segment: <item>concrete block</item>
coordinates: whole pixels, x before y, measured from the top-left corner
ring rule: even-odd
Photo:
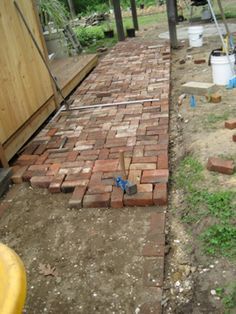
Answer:
[[[187,94],[192,95],[198,95],[202,96],[209,95],[215,93],[218,89],[218,88],[215,84],[211,83],[197,82],[189,82],[182,85],[182,91]]]

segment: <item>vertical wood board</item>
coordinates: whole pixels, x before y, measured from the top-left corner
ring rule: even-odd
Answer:
[[[13,0],[0,0],[0,63],[1,71],[0,82],[1,86],[0,91],[0,142],[4,143],[13,134],[50,98],[53,94],[53,90],[49,75],[22,21],[14,5]],[[32,1],[18,0],[17,1],[40,47],[43,52],[43,47],[36,19]]]

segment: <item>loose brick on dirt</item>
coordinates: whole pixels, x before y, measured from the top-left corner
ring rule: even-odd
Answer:
[[[236,119],[231,120],[225,121],[225,128],[231,129],[235,129],[236,127]]]
[[[233,160],[227,160],[215,157],[211,157],[208,159],[207,168],[210,171],[218,172],[223,174],[227,174],[229,175],[233,174],[234,170],[234,164]]]

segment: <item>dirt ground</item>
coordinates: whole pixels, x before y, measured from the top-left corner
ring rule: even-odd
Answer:
[[[197,104],[195,109],[190,108],[188,96],[181,107],[177,106],[178,98],[182,93],[180,85],[190,81],[211,82],[211,68],[206,63],[198,65],[194,64],[194,59],[205,59],[208,63],[209,52],[219,46],[219,37],[210,37],[205,39],[203,47],[189,50],[187,42],[183,40],[181,49],[172,52],[172,72],[171,77],[172,81],[171,110],[171,127],[170,150],[172,179],[175,174],[181,160],[188,155],[194,156],[205,168],[209,156],[222,156],[236,160],[236,147],[232,142],[233,131],[225,130],[224,125],[224,119],[235,118],[236,114],[235,98],[236,91],[219,88],[223,99],[219,104],[208,103],[205,97],[196,96]],[[210,224],[211,218],[207,217],[203,222],[198,222],[189,228],[188,224],[181,222],[181,214],[186,211],[185,196],[182,191],[177,188],[173,179],[170,186],[168,218],[169,230],[169,244],[171,248],[166,265],[166,292],[163,297],[164,303],[164,313],[191,313],[196,314],[209,313],[225,313],[219,297],[210,292],[217,287],[231,285],[234,280],[236,273],[235,262],[220,257],[214,258],[204,254],[198,237],[206,224]],[[219,188],[236,190],[236,175],[229,176],[211,173],[205,169],[203,186],[210,191],[214,191]],[[220,117],[218,121],[211,123],[210,117]],[[232,309],[231,313],[236,313],[236,309]],[[181,60],[187,61],[183,65]]]
[[[142,284],[143,258],[140,253],[146,238],[150,214],[157,208],[125,208],[121,210],[107,210],[91,209],[71,210],[67,208],[69,196],[64,194],[51,196],[46,190],[32,189],[26,183],[12,187],[3,200],[7,207],[0,220],[0,229],[1,241],[14,249],[21,256],[27,269],[28,285],[28,295],[24,313],[140,313],[134,309],[149,298],[158,298],[159,295],[147,296]],[[165,274],[166,278],[163,299],[164,313],[192,314],[220,314],[224,313],[221,301],[210,292],[215,286],[230,283],[236,275],[235,263],[223,258],[210,258],[202,252],[197,236],[202,226],[197,225],[190,231],[188,225],[181,222],[178,213],[185,210],[184,195],[176,188],[175,183],[171,180],[169,197],[168,226],[166,231],[170,250],[166,261]],[[187,99],[178,111],[176,104],[181,91],[181,84],[191,80],[211,82],[211,69],[207,64],[195,65],[192,60],[199,57],[208,59],[210,50],[219,46],[219,38],[208,38],[203,47],[187,51],[188,43],[182,41],[182,48],[172,52],[172,73],[171,136],[170,147],[172,176],[174,174],[182,158],[191,152],[204,166],[209,155],[215,154],[236,155],[236,149],[229,140],[233,132],[223,129],[223,120],[210,125],[206,117],[212,113],[221,115],[226,112],[229,118],[236,116],[235,100],[236,90],[227,91],[221,88],[222,102],[218,104],[207,103],[205,98],[197,97],[197,108],[190,109]],[[236,186],[236,176],[216,176],[204,171],[209,188],[214,188],[215,184],[232,188]],[[44,277],[39,271],[39,263],[55,266],[58,274],[54,277]],[[156,38],[167,26],[154,26],[140,34],[146,36]],[[183,59],[187,60],[183,65],[178,62]]]
[[[150,298],[154,300],[159,298],[158,294],[150,295],[143,287],[143,261],[142,250],[149,225],[150,214],[158,208],[126,208],[119,210],[90,209],[72,210],[67,207],[69,196],[64,194],[50,195],[46,190],[38,189],[33,189],[26,184],[12,186],[4,201],[8,206],[1,218],[0,227],[1,241],[15,250],[21,257],[24,262],[27,271],[28,295],[24,313],[133,313],[135,309]],[[57,275],[53,277],[40,275],[39,264],[48,264],[56,267]]]

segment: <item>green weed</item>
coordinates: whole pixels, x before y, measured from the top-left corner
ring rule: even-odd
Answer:
[[[219,254],[223,256],[230,257],[235,257],[236,255],[236,248],[235,244],[236,240],[236,227],[232,225],[222,224],[217,224],[212,226],[211,226],[202,234],[200,238],[202,239],[204,244],[204,248],[206,252],[207,253],[214,256]]]
[[[235,286],[233,291],[229,294],[225,296],[224,295],[223,302],[223,303],[226,309],[232,309],[236,307],[236,286]]]
[[[230,220],[235,216],[235,210],[236,192],[230,191],[209,191],[204,187],[203,180],[203,166],[192,156],[188,156],[180,162],[178,170],[174,178],[177,187],[182,189],[185,193],[185,198],[186,206],[181,218],[184,223],[191,224],[201,220],[204,217],[209,216],[213,217],[218,223],[207,228],[199,238],[203,241],[203,245],[205,252],[211,255],[220,255],[231,257],[236,257],[236,248],[235,244],[236,240],[236,227],[230,224]]]
[[[75,29],[76,34],[82,46],[85,47],[90,45],[97,41],[102,39],[104,38],[104,34],[102,28],[100,27],[89,27],[87,28],[79,27]]]
[[[231,310],[236,308],[236,285],[234,282],[233,285],[229,285],[226,290],[226,288],[219,287],[215,289],[217,294],[221,299],[225,309],[226,309],[225,314],[228,314],[233,313]]]
[[[227,112],[222,115],[213,114],[213,113],[208,115],[207,118],[207,122],[211,124],[214,124],[218,122],[227,120],[229,118],[229,114]]]
[[[234,216],[235,215],[234,206],[234,201],[236,193],[235,193],[231,191],[221,191],[210,193],[206,191],[202,192],[202,199],[204,203],[205,203],[210,214],[216,217],[221,219],[221,221],[224,221]]]
[[[186,156],[180,163],[179,168],[177,174],[174,178],[175,181],[178,188],[182,188],[186,191],[192,191],[197,182],[198,182],[203,179],[203,173],[202,175],[203,167],[195,158],[191,156]]]

